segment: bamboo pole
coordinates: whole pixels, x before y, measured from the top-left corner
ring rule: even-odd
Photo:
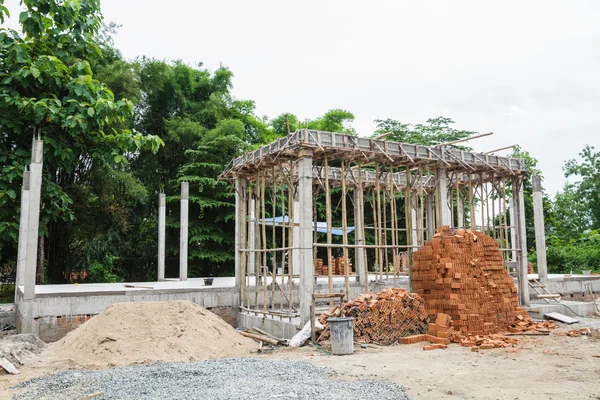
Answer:
[[[286,231],[287,227],[285,222],[286,212],[285,192],[283,179],[282,177],[281,192],[281,198],[282,220],[282,246],[286,246]],[[284,300],[285,280],[284,271],[285,273],[285,263],[286,255],[287,254],[283,253],[281,263],[281,279],[280,302],[280,310],[283,311]],[[288,258],[290,257],[290,253],[288,250]],[[288,223],[289,221],[289,214],[288,217]]]
[[[257,173],[255,184],[255,201],[254,214],[255,218],[254,225],[256,242],[254,249],[262,249],[262,242],[260,225],[257,223],[260,219],[261,192],[260,185],[261,181],[260,172]],[[254,304],[255,308],[258,308],[259,287],[260,275],[262,260],[260,253],[255,253],[254,280]]]
[[[251,246],[251,239],[252,235],[250,233],[252,229],[252,193],[252,189],[251,184],[252,183],[248,182],[248,187],[247,194],[248,198],[247,203],[247,250],[252,248],[255,246]],[[247,283],[246,286],[246,306],[251,308],[250,299],[251,299],[250,294],[250,276],[251,272],[249,266],[250,257],[247,257],[247,264],[245,278]]]
[[[294,244],[293,242],[294,238],[294,217],[295,219],[294,210],[294,189],[292,185],[288,185],[288,210],[290,216],[288,220],[289,224],[288,241],[288,246],[293,248]],[[291,311],[293,304],[293,269],[294,265],[293,263],[294,253],[298,249],[292,249],[288,256],[288,278],[289,300],[288,307]],[[293,170],[293,165],[291,165],[291,170]]]
[[[376,198],[375,191],[372,191],[371,194],[372,202],[371,200],[373,218],[374,232],[374,245],[376,246],[376,250],[374,251],[375,255],[375,264],[376,268],[375,273],[376,277],[379,270],[379,251],[377,247],[379,243],[377,221],[376,202]]]
[[[261,267],[261,277],[263,284],[263,308],[266,312],[268,303],[267,290],[267,278],[266,274],[267,264],[267,244],[266,225],[262,223],[262,247],[264,251],[262,259],[263,261]],[[262,216],[262,220],[265,221],[266,219],[265,191],[266,181],[264,173],[263,172],[261,183],[261,198]]]
[[[393,247],[397,244],[396,230],[395,230],[397,223],[397,216],[395,206],[396,206],[395,201],[396,202],[394,187],[393,176],[394,175],[390,174],[390,204],[391,224],[392,232],[391,239]],[[399,265],[398,252],[396,248],[392,248],[393,266],[393,273],[394,287],[398,286],[397,285],[397,270]]]
[[[382,228],[381,213],[381,200],[380,177],[379,164],[376,164],[376,190],[377,194],[376,198],[377,198],[376,202],[377,210],[377,221],[378,231],[377,229],[378,242],[381,246],[382,239],[381,226]],[[384,263],[383,254],[383,250],[381,247],[378,252],[379,252],[379,279],[382,280],[383,278],[383,261]]]
[[[346,160],[342,160],[341,168],[342,204],[342,223],[343,245],[346,246],[348,245],[347,225],[347,209],[346,176]],[[346,297],[348,299],[350,299],[349,294],[349,271],[348,248],[346,247],[343,248],[344,270]]]
[[[246,260],[247,256],[245,252],[242,251],[246,245],[246,230],[247,226],[246,223],[247,213],[246,190],[247,181],[244,177],[243,182],[240,188],[240,192],[236,194],[240,197],[241,205],[239,213],[241,214],[237,216],[238,220],[236,223],[238,223],[240,227],[240,272],[240,303],[243,304],[245,298],[246,284]]]
[[[364,203],[364,189],[362,183],[362,176],[361,165],[359,162],[358,167],[358,184],[359,196],[358,200],[360,204],[360,213],[359,217],[361,220],[361,235],[363,244],[366,244],[365,231],[365,226]],[[369,288],[369,281],[367,251],[364,247],[362,251],[364,257],[365,281],[365,292],[368,292]],[[334,291],[330,288],[330,294]]]
[[[275,170],[275,165],[272,168],[272,177],[273,181],[272,192],[272,248],[277,248],[276,237],[276,231],[275,222],[276,214],[277,192],[277,188]],[[273,279],[271,290],[271,309],[275,309],[275,296],[276,276],[277,256],[277,252],[273,250],[272,255],[272,281]],[[281,244],[284,246],[284,243]]]
[[[407,235],[406,236],[406,240],[407,246],[413,246],[412,239],[412,222],[411,213],[412,209],[411,198],[411,186],[410,171],[408,167],[406,168],[407,182],[405,192],[405,222]],[[407,255],[407,259],[409,280],[409,290],[412,290],[412,256],[413,252],[412,247],[408,247]]]
[[[469,196],[470,214],[470,218],[471,230],[475,231],[476,229],[475,209],[474,206],[474,197],[472,179],[471,174],[469,174]]]
[[[387,187],[384,187],[383,200],[382,208],[383,210],[383,226],[384,228],[382,232],[383,236],[383,246],[387,245],[388,229],[388,223],[386,202],[386,198],[388,194],[388,190]],[[389,257],[388,259],[389,253],[387,248],[384,252],[386,279],[389,279]],[[390,169],[391,171],[391,166]]]
[[[326,208],[327,241],[328,246],[332,244],[332,226],[331,203],[331,195],[330,191],[329,174],[328,159],[326,156],[324,161],[325,175],[325,186]],[[333,279],[332,252],[330,246],[327,249],[328,281],[329,292],[332,293],[333,291]],[[330,299],[330,307],[333,307],[333,299]]]

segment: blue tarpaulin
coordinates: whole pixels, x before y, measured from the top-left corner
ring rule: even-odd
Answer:
[[[276,226],[281,226],[289,223],[289,218],[286,214],[285,216],[281,216],[273,218],[265,218],[264,221],[267,225],[275,223]],[[316,227],[317,232],[322,233],[327,233],[327,222],[317,222]],[[338,236],[343,236],[343,229],[340,227],[332,227],[332,234]],[[354,226],[350,226],[346,228],[348,233],[352,232],[356,229]],[[311,226],[314,232],[314,222]]]

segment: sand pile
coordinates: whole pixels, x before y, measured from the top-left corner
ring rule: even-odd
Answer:
[[[172,301],[168,302],[137,302],[114,304],[57,342],[49,345],[49,361],[87,367],[98,367],[124,365],[157,361],[190,361],[249,355],[249,351],[256,348],[254,341],[244,337],[219,317],[211,312],[189,301]]]

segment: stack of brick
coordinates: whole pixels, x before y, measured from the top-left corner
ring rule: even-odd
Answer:
[[[353,271],[352,270],[352,265],[350,261],[346,262],[343,257],[339,257],[335,259],[335,271],[335,275],[345,275],[345,269],[348,268],[348,274],[351,275]]]
[[[536,273],[534,271],[534,267],[532,263],[528,263],[528,274],[532,274]]]
[[[427,331],[428,319],[423,300],[420,296],[400,288],[388,289],[380,293],[370,293],[362,294],[354,300],[344,304],[342,308],[334,307],[320,316],[319,320],[326,328],[321,338],[328,339],[328,326],[327,319],[332,316],[336,317],[343,316],[354,317],[354,334],[355,340],[365,343],[377,343],[387,345],[397,342],[404,336],[423,334]]]
[[[435,322],[428,325],[427,334],[414,335],[406,337],[400,338],[399,343],[402,344],[412,344],[426,341],[431,343],[429,345],[425,346],[423,350],[445,349],[451,342],[454,335],[453,324],[452,320],[448,314],[438,313]]]
[[[460,229],[454,234],[449,227],[441,227],[431,240],[414,254],[412,281],[413,290],[424,298],[427,311],[432,320],[439,313],[448,314],[453,322],[453,327],[457,338],[476,335],[488,335],[508,330],[518,316],[528,318],[526,311],[518,306],[517,290],[512,279],[503,268],[502,257],[495,240],[483,233]]]
[[[339,258],[332,257],[331,261],[332,269],[332,275],[345,275],[345,269],[347,265],[349,275],[353,274],[352,266],[351,262],[345,263],[343,257],[337,257]],[[318,258],[316,261],[315,270],[316,274],[321,275],[329,275],[329,269],[328,265],[323,265],[323,259]]]
[[[319,258],[317,258],[316,261],[315,269],[315,273],[318,275],[327,275],[328,273],[328,266],[323,264],[323,259]]]

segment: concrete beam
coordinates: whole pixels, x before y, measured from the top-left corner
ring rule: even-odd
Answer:
[[[43,141],[34,139],[32,142],[32,154],[29,179],[29,195],[30,197],[27,236],[26,255],[24,277],[24,298],[28,300],[35,298],[35,291],[38,251],[39,227],[40,206],[41,196],[43,156]]]
[[[181,201],[180,208],[181,206],[180,219],[180,280],[185,281],[188,277],[188,250],[189,220],[189,182],[182,182],[181,187]]]
[[[300,316],[302,325],[314,318],[310,310],[312,299],[314,281],[313,276],[314,265],[312,239],[313,241],[312,222],[313,211],[312,203],[313,199],[312,192],[312,152],[308,151],[302,151],[298,163],[298,187],[299,205],[298,209],[299,225],[299,236],[300,240],[299,245],[300,275],[300,288],[299,292]]]
[[[542,188],[540,176],[532,176],[533,196],[534,223],[535,227],[536,252],[538,276],[541,279],[547,279],[548,276],[547,271],[546,246],[545,237],[545,231],[543,209]]]
[[[166,194],[162,192],[159,195],[159,201],[158,224],[158,264],[157,280],[165,280],[165,247],[166,225]]]

